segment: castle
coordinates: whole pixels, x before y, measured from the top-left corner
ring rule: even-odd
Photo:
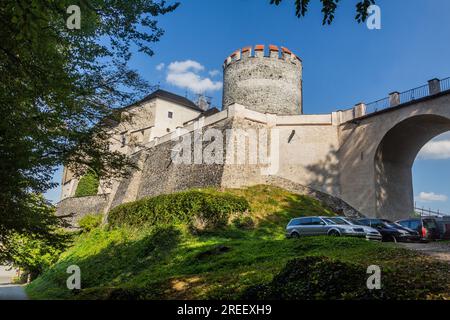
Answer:
[[[406,183],[404,195],[399,192],[404,186],[396,185],[396,176],[384,185],[375,181],[391,161],[380,153],[383,138],[390,129],[411,115],[406,114],[395,118],[396,123],[383,120],[384,113],[376,112],[371,119],[366,111],[367,106],[361,103],[347,110],[341,110],[327,114],[303,114],[302,89],[302,60],[294,53],[284,47],[258,45],[237,50],[223,62],[223,103],[221,112],[204,103],[196,104],[186,98],[161,90],[157,90],[142,100],[121,110],[124,114],[128,115],[127,119],[111,128],[110,146],[112,150],[118,150],[128,155],[140,169],[131,172],[128,178],[114,181],[108,185],[101,181],[97,196],[75,198],[74,194],[79,180],[65,167],[62,184],[62,198],[58,205],[58,212],[62,214],[75,213],[79,215],[95,212],[106,212],[117,205],[149,196],[179,191],[191,188],[212,187],[236,188],[259,184],[270,184],[280,186],[295,192],[311,195],[327,203],[336,210],[348,215],[388,216],[392,218],[407,215],[412,208],[412,187]],[[232,161],[195,161],[195,156],[209,149],[215,159],[224,158]],[[276,162],[252,161],[252,152],[263,153]],[[392,202],[385,194],[389,186],[394,186],[400,203]],[[394,111],[400,103],[397,93],[392,93],[389,99]],[[180,141],[187,137],[189,150],[180,151]],[[243,152],[243,161],[236,161],[236,148]],[[174,161],[177,155],[189,161]],[[200,152],[194,143],[199,140],[201,145]],[[252,135],[257,137],[256,144],[252,142]]]

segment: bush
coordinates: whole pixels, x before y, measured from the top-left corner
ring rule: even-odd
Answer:
[[[201,228],[202,230],[216,228],[227,224],[229,214],[236,212],[244,212],[250,209],[250,205],[245,198],[227,194],[213,194],[194,190],[142,199],[135,202],[121,205],[110,211],[108,219],[111,226],[116,226],[125,225],[138,227],[146,224],[153,225],[164,225],[178,223],[187,223],[194,229]]]
[[[75,197],[79,197],[92,196],[97,195],[98,191],[99,183],[99,178],[97,174],[93,171],[89,171],[84,175],[82,176],[79,182],[75,193]]]
[[[251,229],[253,228],[255,223],[254,222],[252,218],[253,217],[247,216],[240,216],[242,217],[238,217],[232,220],[233,225],[237,228],[240,229]]]
[[[369,291],[366,286],[367,276],[366,269],[364,266],[331,259],[324,257],[306,257],[289,261],[281,272],[275,276],[272,282],[267,285],[260,285],[249,288],[244,295],[244,299],[304,300],[312,300],[361,299],[376,298],[375,294],[381,298],[383,292],[379,290]]]
[[[79,227],[81,228],[83,232],[89,232],[98,227],[101,225],[103,216],[102,214],[88,214],[81,218],[78,222]]]

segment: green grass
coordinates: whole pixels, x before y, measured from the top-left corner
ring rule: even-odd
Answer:
[[[369,242],[361,239],[315,237],[296,239],[284,239],[285,224],[293,217],[313,215],[334,215],[332,211],[314,199],[293,194],[279,188],[264,186],[257,186],[245,189],[219,191],[212,188],[204,191],[212,194],[223,192],[245,197],[251,205],[251,216],[255,222],[254,229],[240,229],[231,224],[223,229],[199,235],[191,234],[186,225],[181,224],[135,229],[123,227],[113,229],[99,228],[78,237],[71,248],[64,253],[58,262],[25,289],[30,297],[36,299],[104,299],[108,298],[173,299],[237,299],[249,287],[270,282],[277,273],[293,258],[312,256],[324,256],[366,266],[374,264],[381,266],[383,271],[395,271],[403,284],[412,284],[408,290],[417,290],[420,297],[439,297],[448,295],[450,269],[448,265],[391,244]],[[67,267],[74,264],[80,266],[82,291],[73,292],[66,289]]]

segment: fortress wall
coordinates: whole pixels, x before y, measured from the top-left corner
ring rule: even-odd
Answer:
[[[192,124],[183,128],[184,132],[178,131],[152,142],[131,156],[140,169],[132,171],[129,177],[114,183],[108,201],[105,197],[98,206],[85,203],[84,198],[70,198],[63,201],[79,212],[106,211],[118,205],[145,197],[175,192],[193,188],[216,187],[242,187],[267,183],[270,176],[263,171],[269,166],[260,163],[249,164],[248,143],[247,133],[238,130],[255,129],[255,133],[262,129],[275,129],[279,134],[279,143],[271,152],[279,157],[278,169],[271,177],[278,177],[334,195],[339,197],[340,189],[337,168],[337,127],[332,125],[332,115],[303,115],[292,117],[285,117],[272,114],[265,114],[250,110],[240,105],[234,104],[226,110],[199,121],[207,124],[200,130],[204,131],[211,128],[217,129],[222,133],[223,159],[237,151],[228,144],[229,129],[233,129],[240,138],[244,138],[246,162],[240,164],[220,163],[216,164],[174,163],[171,156],[172,152],[180,150],[181,133],[190,134],[193,142],[193,131],[198,128],[199,123]],[[202,150],[213,142],[204,141]],[[235,148],[242,147],[242,142],[236,141]],[[195,150],[191,143],[190,150],[193,156]],[[271,139],[278,137],[273,135]]]
[[[273,150],[279,154],[279,163],[278,170],[275,175],[335,196],[340,196],[340,185],[338,161],[339,156],[338,152],[339,146],[338,127],[333,124],[331,115],[316,115],[280,116],[269,114],[264,114],[249,110],[239,105],[234,105],[229,108],[235,118],[232,125],[234,129],[277,129],[279,134],[279,146]],[[251,165],[247,163],[243,165],[226,165],[223,174],[222,185],[228,187],[237,187],[265,183],[267,176],[261,172],[268,165]],[[248,141],[246,146],[248,151]]]
[[[218,187],[222,185],[223,163],[204,164],[196,162],[194,156],[195,152],[193,143],[196,136],[189,132],[192,141],[190,150],[191,154],[191,163],[174,163],[171,159],[172,150],[179,150],[180,146],[177,141],[169,141],[149,152],[143,166],[141,182],[138,194],[138,198],[155,195],[163,193],[170,193],[193,188]],[[220,121],[208,125],[200,129],[204,132],[209,129],[216,129],[222,133],[222,145],[225,145],[226,139],[226,130],[231,128],[232,120],[228,118],[222,119],[222,121],[220,116],[216,115],[215,119]],[[205,148],[213,142],[207,141],[203,141],[201,150],[205,151]],[[224,158],[219,148],[217,151],[222,160]]]
[[[67,198],[59,202],[57,206],[57,214],[61,216],[70,215],[74,216],[68,219],[71,224],[75,225],[77,221],[85,215],[90,214],[101,213],[104,209],[108,202],[108,195],[99,195],[95,196],[91,196],[74,198]]]

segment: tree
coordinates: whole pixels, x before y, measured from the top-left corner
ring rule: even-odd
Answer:
[[[151,87],[136,72],[127,66],[133,49],[150,56],[154,55],[150,45],[158,41],[164,32],[158,26],[156,18],[177,9],[178,3],[168,4],[163,0],[78,0],[3,0],[0,9],[0,149],[0,255],[7,251],[8,237],[15,232],[21,234],[32,233],[37,237],[49,237],[58,221],[50,211],[45,209],[48,205],[43,199],[37,200],[36,196],[54,186],[51,179],[56,167],[62,164],[69,166],[80,177],[88,168],[104,178],[124,176],[132,165],[124,155],[109,150],[106,127],[97,123],[117,119],[116,107],[129,104],[148,92]],[[81,9],[80,29],[69,29],[67,21],[73,13],[67,8],[75,4]]]
[[[334,19],[335,12],[339,2],[339,0],[320,0],[322,3],[322,10],[323,18],[322,25],[331,24]],[[375,0],[362,0],[357,2],[356,7],[356,14],[355,19],[360,23],[366,21],[368,15],[367,10],[371,5],[375,4]],[[299,18],[304,17],[308,10],[308,6],[311,0],[295,0],[295,15]],[[270,4],[279,5],[283,0],[270,0]]]

